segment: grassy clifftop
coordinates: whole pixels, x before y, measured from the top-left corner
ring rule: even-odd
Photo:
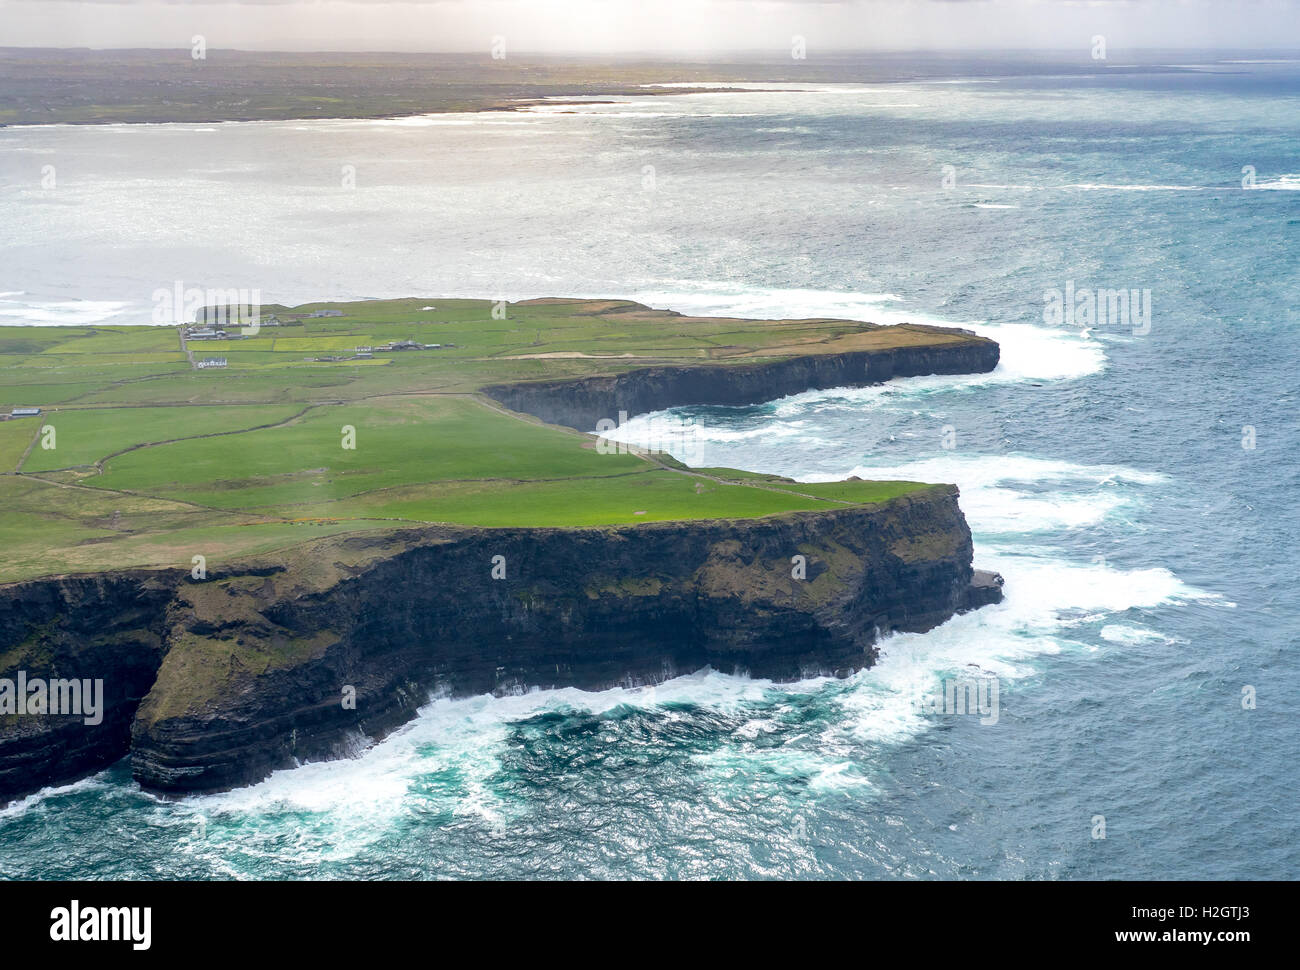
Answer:
[[[204,555],[209,569],[239,557],[297,546],[325,535],[441,522],[477,526],[610,526],[652,521],[751,517],[883,501],[919,487],[915,483],[861,482],[809,485],[722,469],[692,471],[663,456],[601,452],[592,437],[511,415],[477,392],[486,385],[618,375],[653,366],[725,367],[798,357],[940,347],[981,340],[964,333],[924,327],[882,327],[842,320],[761,321],[687,317],[622,301],[539,300],[500,306],[488,300],[409,300],[262,308],[262,328],[250,338],[184,342],[177,327],[0,327],[0,406],[42,408],[42,414],[0,422],[0,583],[45,575],[142,566],[190,567],[193,556]],[[224,368],[197,369],[205,358],[225,358]],[[381,349],[407,340],[422,349]],[[343,316],[310,317],[327,308]]]

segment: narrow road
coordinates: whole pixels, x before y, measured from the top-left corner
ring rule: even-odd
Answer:
[[[181,351],[185,353],[192,369],[197,370],[197,364],[194,358],[193,351],[188,348],[187,343],[185,329],[185,325],[181,324],[178,328]]]

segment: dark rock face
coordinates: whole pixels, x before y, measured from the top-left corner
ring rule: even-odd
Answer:
[[[1004,580],[1000,573],[976,569],[973,574],[972,582],[968,588],[965,604],[965,610],[972,610],[987,605],[991,605],[1002,601]]]
[[[258,781],[277,768],[345,753],[409,720],[433,690],[457,695],[570,685],[590,689],[660,680],[706,666],[780,680],[822,673],[843,675],[874,662],[876,639],[887,630],[925,630],[993,596],[971,571],[971,538],[952,486],[931,486],[879,505],[741,520],[664,523],[605,529],[479,529],[442,527],[323,540],[298,550],[288,564],[249,566],[198,584],[176,574],[126,574],[82,580],[37,580],[4,588],[0,616],[3,644],[24,643],[27,656],[47,648],[60,664],[89,659],[117,694],[103,725],[30,723],[0,730],[0,801],[97,769],[130,751],[135,777],[149,789],[176,793],[218,790]],[[805,556],[806,578],[793,578],[793,556]],[[491,578],[496,556],[504,557],[505,578]],[[1,678],[15,667],[5,652]]]
[[[129,745],[131,725],[140,700],[149,692],[165,654],[166,612],[179,574],[142,571],[43,580],[0,587],[0,678],[15,684],[21,672],[26,680],[103,680],[101,722],[89,726],[84,715],[0,713],[0,806],[10,798],[96,772],[121,758]]]
[[[928,630],[971,602],[970,535],[951,487],[937,486],[883,505],[751,520],[653,524],[620,529],[429,530],[382,542],[383,555],[310,589],[286,574],[247,584],[239,577],[184,592],[185,616],[153,690],[141,707],[133,729],[133,770],[142,785],[164,791],[212,790],[257,781],[274,769],[341,753],[361,737],[379,737],[410,718],[432,690],[458,695],[571,685],[591,689],[651,682],[706,666],[783,680],[822,673],[843,675],[873,662],[875,641],[882,630]],[[793,579],[791,556],[806,556],[806,579]],[[490,578],[495,556],[504,556],[505,579]],[[355,689],[355,710],[341,702],[348,687]],[[234,624],[219,619],[216,611],[245,618]]]
[[[484,393],[513,410],[536,416],[547,422],[586,431],[595,430],[600,420],[618,421],[621,411],[629,416],[685,405],[749,405],[811,390],[872,385],[897,377],[943,374],[985,373],[996,368],[1001,350],[995,341],[971,335],[966,340],[943,344],[796,357],[751,364],[671,366],[650,366],[613,376],[568,380],[531,382],[483,387]]]

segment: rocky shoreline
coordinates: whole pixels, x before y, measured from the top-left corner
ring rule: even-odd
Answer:
[[[877,638],[890,630],[928,630],[958,612],[1001,599],[1000,583],[971,569],[971,539],[952,486],[932,486],[878,505],[750,519],[670,523],[603,529],[480,529],[440,527],[320,540],[275,563],[254,562],[196,583],[184,571],[147,571],[36,580],[0,587],[0,633],[10,645],[1,675],[102,678],[106,697],[102,724],[93,727],[65,714],[9,718],[0,741],[0,802],[83,776],[130,754],[136,780],[151,790],[174,793],[213,791],[256,782],[278,768],[346,753],[408,721],[434,691],[453,696],[567,686],[591,689],[651,683],[704,667],[782,680],[849,673],[873,662]],[[805,578],[793,577],[794,556],[806,558]]]
[[[0,696],[13,678],[102,682],[102,710],[92,719],[52,712],[0,713],[0,805],[48,786],[76,780],[129,755],[134,776],[147,790],[172,794],[219,791],[260,781],[276,769],[351,753],[407,722],[432,694],[456,696],[570,686],[588,689],[651,683],[706,667],[778,680],[850,673],[874,662],[878,638],[893,631],[927,631],[959,612],[1001,601],[1001,577],[973,571],[971,535],[952,485],[932,485],[877,504],[755,518],[664,522],[604,528],[488,528],[433,526],[319,539],[262,560],[249,559],[195,581],[187,571],[138,569],[37,579],[0,586]],[[743,404],[815,388],[875,383],[897,376],[988,371],[997,365],[997,343],[977,338],[946,344],[788,358],[738,365],[647,367],[617,376],[486,388],[495,401],[555,423],[590,431],[599,419],[684,404]]]
[[[985,373],[996,368],[1001,350],[995,341],[969,334],[964,341],[835,353],[813,354],[748,363],[647,366],[616,375],[567,380],[539,381],[485,386],[482,392],[510,409],[530,414],[550,423],[593,432],[599,422],[687,405],[745,406],[807,391],[878,384],[899,377]]]

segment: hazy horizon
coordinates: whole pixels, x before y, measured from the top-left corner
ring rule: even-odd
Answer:
[[[199,34],[210,49],[300,52],[463,53],[488,50],[499,41],[503,51],[536,54],[787,54],[795,38],[801,38],[810,57],[820,51],[1086,51],[1102,36],[1111,51],[1164,50],[1292,50],[1300,47],[1300,0],[1094,0],[1082,3],[1037,0],[670,0],[650,7],[632,0],[328,0],[232,0],[188,2],[161,0],[0,0],[0,47],[113,50],[184,48]]]
[[[787,60],[788,53],[767,48],[699,49],[533,49],[520,48],[509,51],[512,55],[536,57],[589,59],[612,58],[624,59],[647,58],[682,60],[705,56],[727,61],[770,59]],[[1079,49],[1066,47],[965,47],[914,47],[910,48],[828,47],[820,48],[824,53],[836,55],[864,54],[881,55],[1051,55],[1062,54],[1079,55]],[[426,49],[335,47],[305,48],[281,47],[231,46],[207,46],[207,51],[266,54],[308,54],[315,53],[421,55],[490,55],[490,49]],[[1300,43],[1286,46],[1193,46],[1179,47],[1161,46],[1111,48],[1112,54],[1141,55],[1205,53],[1210,54],[1292,54],[1296,56],[1275,58],[1280,64],[1300,60]],[[113,52],[189,50],[190,45],[132,45],[103,47],[86,45],[0,44],[0,50],[41,51],[76,51]]]

